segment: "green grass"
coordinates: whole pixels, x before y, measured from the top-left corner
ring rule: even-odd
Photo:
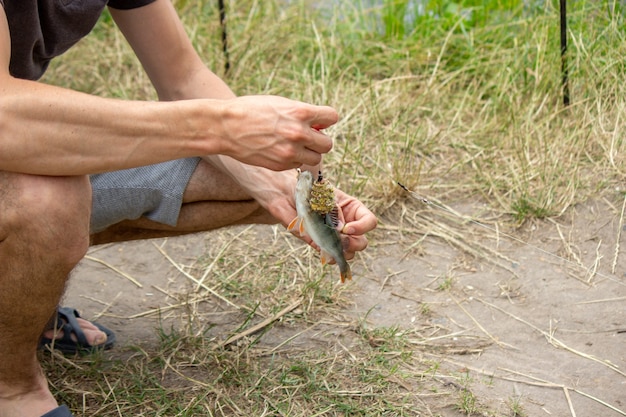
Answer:
[[[407,1],[386,1],[377,9],[356,2],[340,2],[335,10],[321,10],[296,1],[284,6],[283,2],[246,0],[229,3],[228,15],[232,68],[226,80],[238,94],[275,94],[336,107],[343,119],[327,131],[335,138],[335,149],[325,157],[326,177],[363,200],[389,225],[399,224],[420,207],[392,181],[398,181],[421,194],[447,204],[470,202],[480,203],[504,225],[514,227],[530,219],[557,216],[581,201],[615,195],[626,173],[625,112],[626,47],[624,17],[615,2],[569,1],[571,107],[562,107],[557,11],[549,1],[541,8],[525,9],[519,1],[458,2],[428,1],[429,13],[407,20]],[[160,345],[128,347],[110,356],[67,360],[55,357],[44,360],[55,393],[78,412],[98,416],[299,415],[417,415],[428,407],[415,399],[413,392],[442,393],[439,403],[470,415],[480,408],[470,389],[445,391],[437,380],[439,364],[419,357],[416,351],[443,353],[446,349],[424,343],[429,332],[406,333],[399,328],[364,329],[358,322],[337,320],[350,303],[332,282],[333,267],[321,268],[311,250],[290,244],[249,245],[229,235],[227,247],[211,247],[199,262],[203,268],[219,257],[209,278],[212,288],[243,309],[233,333],[244,330],[263,317],[270,317],[302,296],[301,306],[281,318],[281,325],[296,330],[319,324],[323,331],[354,326],[343,346],[313,343],[306,351],[281,345],[297,332],[267,342],[257,333],[227,347],[218,346],[216,330],[191,321],[184,331],[162,329]],[[105,15],[92,35],[52,65],[45,81],[102,96],[152,100],[157,97],[127,45]],[[175,2],[204,61],[219,74],[224,66],[216,5],[211,0]],[[441,277],[438,290],[448,290],[455,283],[452,277]],[[511,415],[525,415],[517,398],[510,403]],[[431,316],[431,306],[422,303],[422,315]],[[434,233],[431,224],[423,234]]]

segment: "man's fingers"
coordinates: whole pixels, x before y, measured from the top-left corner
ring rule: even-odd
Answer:
[[[322,132],[311,128],[309,137],[305,144],[305,147],[312,151],[316,152],[319,154],[323,154],[327,153],[331,150],[333,146],[333,142],[331,138]],[[310,164],[313,165],[319,163],[319,161],[314,164]]]
[[[316,165],[320,163],[322,159],[322,155],[318,152],[306,148],[302,151],[302,155],[298,158],[298,162],[300,162],[302,166],[303,165]]]
[[[376,228],[378,221],[375,215],[368,209],[364,206],[361,206],[356,209],[355,217],[356,220],[354,220],[345,224],[342,230],[343,233],[348,235],[357,236],[362,235]]]
[[[310,125],[315,129],[318,130],[326,128],[338,122],[339,117],[337,111],[331,107],[327,106],[316,106],[316,110],[317,110],[313,116],[309,121]]]

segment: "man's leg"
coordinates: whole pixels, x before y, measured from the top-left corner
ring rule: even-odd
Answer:
[[[47,177],[24,175],[0,171],[0,375],[0,417],[37,417],[56,407],[56,402],[49,390],[36,356],[37,345],[43,330],[53,314],[63,293],[68,275],[87,251],[89,239],[90,187],[87,177]]]
[[[240,224],[272,224],[277,221],[272,217],[253,200],[230,177],[203,161],[198,164],[186,185],[183,197],[183,203],[179,216],[177,225],[173,227],[144,218],[121,221],[98,233],[92,235],[92,244],[96,244],[181,235],[214,229],[226,226]],[[78,319],[82,330],[93,347],[102,344],[106,341],[106,335],[88,321],[82,319]],[[51,329],[43,333],[46,338],[61,337],[62,333],[55,333]]]
[[[113,225],[101,232],[92,235],[92,244],[100,244],[112,242],[174,236],[217,229],[222,227],[240,224],[273,224],[277,221],[228,176],[205,161],[201,161],[193,173],[183,195],[183,203],[176,226],[170,226],[143,218],[135,220],[125,220]]]

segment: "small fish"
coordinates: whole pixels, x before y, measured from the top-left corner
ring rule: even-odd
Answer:
[[[307,234],[319,247],[321,251],[321,260],[324,265],[332,258],[339,266],[342,283],[353,278],[350,267],[343,254],[343,249],[339,233],[336,229],[337,224],[336,211],[323,215],[315,212],[311,209],[310,200],[314,179],[310,171],[299,171],[297,184],[295,191],[295,199],[297,214],[298,216],[289,224],[288,229],[291,231],[296,231],[301,235]]]

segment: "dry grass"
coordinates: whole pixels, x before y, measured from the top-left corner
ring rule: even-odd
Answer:
[[[289,6],[251,0],[229,4],[232,69],[226,78],[238,94],[277,94],[336,107],[343,119],[328,131],[335,137],[335,150],[325,158],[326,175],[340,187],[364,199],[383,221],[362,261],[383,251],[388,241],[411,240],[407,255],[415,252],[426,237],[436,237],[477,258],[485,259],[515,275],[510,260],[484,241],[481,232],[467,233],[468,218],[454,214],[456,206],[470,204],[481,209],[480,222],[511,234],[526,220],[560,215],[577,203],[602,196],[613,200],[622,190],[626,167],[626,144],[621,136],[626,118],[623,59],[625,46],[621,15],[608,17],[602,8],[578,10],[571,17],[572,106],[563,109],[560,97],[560,68],[554,10],[550,9],[500,25],[415,34],[401,40],[385,39],[362,28],[372,11],[341,20],[339,13],[327,18],[297,2]],[[55,393],[79,415],[221,416],[404,415],[437,415],[437,409],[454,409],[465,415],[490,415],[472,395],[463,372],[448,374],[439,370],[448,353],[474,354],[497,342],[486,329],[482,334],[461,334],[428,323],[409,332],[395,327],[369,328],[366,318],[346,314],[350,301],[334,278],[335,270],[319,266],[316,255],[275,228],[263,233],[255,229],[222,232],[206,255],[188,267],[161,251],[195,288],[187,294],[169,294],[172,306],[142,313],[182,318],[186,325],[179,329],[162,328],[159,346],[126,347],[112,355],[67,359],[54,354],[45,361]],[[95,33],[53,66],[46,81],[109,97],[156,99],[147,79],[111,22],[104,18]],[[209,66],[219,71],[223,66],[215,4],[208,1],[177,1],[191,37]],[[446,210],[428,210],[394,183],[398,180]],[[518,400],[510,399],[510,415],[524,415]],[[530,383],[552,384],[569,395],[571,387],[526,379]],[[226,324],[216,319],[215,313],[229,317]],[[439,282],[441,292],[454,281]],[[428,317],[428,305],[423,304],[422,316]]]
[[[114,354],[95,355],[84,358],[66,358],[57,354],[43,353],[45,366],[52,377],[53,390],[60,400],[71,405],[78,415],[151,415],[173,416],[214,415],[218,416],[271,415],[306,416],[319,415],[415,415],[428,410],[428,400],[435,397],[440,404],[454,406],[457,395],[455,384],[447,384],[449,377],[437,372],[439,358],[425,359],[420,352],[441,355],[447,353],[478,353],[491,343],[485,338],[446,333],[445,329],[429,325],[409,331],[396,328],[370,327],[366,317],[355,317],[345,311],[350,302],[343,294],[347,287],[337,284],[336,268],[323,268],[313,250],[295,243],[290,234],[277,230],[270,236],[264,228],[223,231],[211,241],[225,242],[223,247],[216,247],[191,265],[178,264],[163,247],[159,249],[197,289],[181,293],[167,293],[171,304],[136,316],[158,316],[164,323],[179,322],[183,326],[161,327],[159,345],[119,347]],[[200,278],[211,270],[210,287],[198,286]]]

